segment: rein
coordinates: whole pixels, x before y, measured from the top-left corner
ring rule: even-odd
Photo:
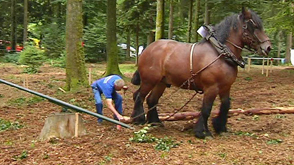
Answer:
[[[226,41],[235,47],[241,50],[243,50],[243,48],[239,46],[228,40],[226,40]]]

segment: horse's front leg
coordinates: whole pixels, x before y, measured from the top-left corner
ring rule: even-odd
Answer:
[[[159,119],[157,110],[157,106],[159,99],[162,95],[166,88],[166,84],[162,83],[158,83],[153,89],[147,98],[148,109],[147,118],[147,122],[152,124],[153,125],[163,126],[162,122]]]
[[[133,111],[131,116],[134,124],[144,124],[145,122],[145,115],[143,106],[144,98],[143,99],[140,95],[140,88],[133,94],[133,98],[134,102],[135,102]]]
[[[207,136],[212,136],[212,135],[208,128],[208,119],[210,115],[213,104],[214,101],[217,95],[217,89],[213,88],[213,89],[206,90],[204,94],[203,102],[202,106],[201,115],[198,120],[195,127],[195,136],[198,138],[204,139]]]
[[[227,122],[227,115],[230,108],[230,103],[229,90],[222,94],[220,94],[221,103],[220,110],[218,117],[217,117],[212,120],[213,126],[215,130],[216,133],[227,132],[226,124]]]

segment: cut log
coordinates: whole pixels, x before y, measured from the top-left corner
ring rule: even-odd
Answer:
[[[86,134],[86,130],[81,117],[78,113],[55,113],[55,114],[48,116],[46,120],[43,128],[40,134],[39,139],[42,140],[49,140],[52,138],[67,138],[71,137],[84,135]]]
[[[294,107],[277,107],[275,108],[267,108],[251,109],[247,110],[237,109],[230,109],[228,115],[231,116],[235,116],[240,114],[249,115],[260,115],[279,114],[294,114]],[[200,117],[201,113],[201,112],[197,111],[199,112],[181,112],[173,114],[174,113],[163,113],[159,114],[159,119],[162,121],[172,121],[187,120],[191,120]],[[126,117],[124,117],[125,119],[124,123],[130,123],[132,122],[132,118]],[[219,113],[219,111],[212,111],[211,114],[212,117],[216,117]]]
[[[237,109],[230,109],[228,113],[229,116],[235,116],[240,114],[249,115],[260,115],[279,114],[293,114],[294,112],[294,107],[287,107],[289,108],[282,107],[278,107],[276,108],[269,108],[251,109],[247,110]],[[196,118],[198,118],[201,114],[201,112],[184,112],[180,113],[177,113],[170,117],[169,116],[173,114],[168,114],[162,113],[164,114],[159,114],[159,119],[163,121],[169,121],[186,120],[190,120]],[[219,113],[219,111],[212,111],[211,114],[212,117],[214,117],[218,115]]]

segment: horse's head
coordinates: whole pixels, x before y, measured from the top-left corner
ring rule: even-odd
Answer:
[[[251,11],[244,8],[242,8],[242,12],[239,16],[240,19],[242,23],[243,32],[242,36],[242,40],[244,44],[258,52],[258,54],[263,55],[268,55],[272,47],[269,37],[266,35],[263,29],[262,22],[258,15]]]

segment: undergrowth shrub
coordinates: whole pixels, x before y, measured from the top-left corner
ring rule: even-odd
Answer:
[[[19,62],[21,64],[29,66],[23,71],[26,73],[33,74],[38,72],[39,68],[43,63],[45,59],[43,50],[41,50],[37,48],[36,47],[31,45],[27,45],[25,49],[20,53]]]
[[[13,63],[18,64],[18,60],[19,60],[20,53],[6,53],[2,58],[2,60],[1,61],[5,63]]]

